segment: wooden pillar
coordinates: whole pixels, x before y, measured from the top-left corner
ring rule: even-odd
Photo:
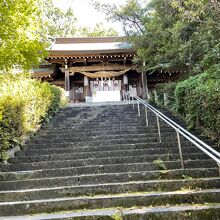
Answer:
[[[70,89],[70,83],[69,72],[68,68],[67,71],[65,68],[65,91],[69,91]]]
[[[124,74],[123,77],[123,82],[124,88],[123,89],[127,91],[128,91],[128,79],[127,74]]]
[[[72,78],[70,78],[70,84],[69,97],[70,102],[73,103],[74,101],[74,90],[73,83],[74,85]]]
[[[68,62],[65,58],[65,92],[67,97],[70,98],[70,80],[69,73]]]
[[[75,85],[73,81],[72,88],[72,101],[74,104],[75,100]]]
[[[69,70],[67,62],[67,60],[65,60],[65,91],[69,91],[70,89],[70,81],[69,74]]]
[[[89,80],[87,76],[84,76],[84,97],[89,96]]]

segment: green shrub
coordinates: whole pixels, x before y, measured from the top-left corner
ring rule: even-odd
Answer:
[[[184,81],[180,82],[177,86],[175,91],[176,105],[176,111],[181,114],[186,118],[186,121],[190,128],[193,128],[198,126],[204,128],[211,133],[216,137],[219,138],[220,120],[219,104],[220,102],[220,91],[219,89],[220,83],[218,79],[212,75],[208,73],[204,73],[190,78]]]
[[[0,153],[0,157],[2,158],[4,154],[4,150],[8,149],[13,146],[20,143],[20,137],[21,137],[23,133],[23,129],[22,125],[23,121],[23,117],[22,113],[23,109],[23,105],[20,101],[12,100],[9,97],[5,97],[0,100],[0,147],[1,145]]]
[[[200,77],[198,74],[197,76],[191,77],[188,79],[181,82],[177,84],[177,86],[175,90],[176,107],[176,111],[184,115],[184,117],[186,113],[185,110],[185,106],[187,103],[188,102],[187,97],[188,95],[186,94],[190,94],[193,93],[194,88],[198,86],[198,78]]]
[[[220,108],[219,110],[220,102],[220,65],[214,65],[205,73],[201,74],[191,77],[186,80],[175,83],[160,84],[156,86],[156,90],[158,95],[158,104],[163,106],[163,98],[161,94],[165,93],[169,94],[168,95],[169,102],[167,107],[172,111],[179,113],[179,115],[183,116],[189,128],[194,128],[198,127],[202,128],[207,134],[218,139],[220,135]]]
[[[57,112],[59,108],[66,104],[66,99],[63,90],[57,87],[49,85],[48,83],[42,83],[36,80],[30,79],[30,77],[24,74],[14,75],[9,74],[5,75],[0,75],[0,147],[0,154],[4,155],[4,151],[20,143],[23,136],[28,135],[34,132],[39,125],[45,122],[49,121],[53,114]]]

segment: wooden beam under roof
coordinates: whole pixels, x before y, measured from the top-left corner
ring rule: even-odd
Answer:
[[[123,65],[117,64],[109,64],[105,65],[99,65],[85,66],[81,66],[69,67],[69,71],[72,72],[88,72],[105,71],[120,71],[126,69],[135,68],[135,66],[130,64]]]
[[[121,62],[122,64],[123,60],[122,59],[116,58],[107,59],[103,58],[99,58],[101,59],[87,59],[87,63],[101,63],[105,62],[103,63],[110,62]],[[54,59],[53,59],[46,60],[50,63],[55,64],[60,64],[64,65],[64,60]],[[83,65],[84,61],[83,59],[69,59],[68,61],[71,63],[82,63]],[[128,62],[130,62],[133,60],[131,59],[127,59]]]
[[[57,56],[55,55],[51,56],[51,55],[46,58],[48,60],[58,59],[59,60],[68,59],[81,60],[81,58],[84,62],[84,59],[96,59],[105,58],[112,59],[117,58],[124,59],[124,57],[128,58],[132,58],[135,57],[135,54],[130,54],[131,53],[127,54],[110,54],[102,55],[104,54],[100,55],[84,55],[86,56],[78,55],[79,56],[73,55],[72,56],[66,55],[68,56],[58,55]]]

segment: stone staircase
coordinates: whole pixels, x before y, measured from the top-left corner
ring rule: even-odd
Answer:
[[[149,113],[150,125],[146,128],[143,108],[141,111],[142,117],[137,117],[137,109],[133,110],[132,105],[107,105],[105,106],[95,106],[71,107],[61,110],[50,124],[38,133],[21,151],[16,153],[16,157],[9,160],[9,164],[0,164],[0,219],[32,219],[36,220],[43,219],[77,219],[111,220],[176,219],[220,219],[220,180],[218,166],[203,153],[187,141],[182,139],[183,154],[185,169],[181,169],[181,165],[179,157],[175,131],[161,121],[162,143],[158,143],[158,137],[156,119],[154,115]]]

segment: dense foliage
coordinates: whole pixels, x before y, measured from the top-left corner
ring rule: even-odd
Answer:
[[[219,21],[220,15],[220,2],[216,0],[153,0],[149,1],[129,0],[126,5],[119,6],[95,3],[96,8],[101,9],[106,13],[108,17],[114,21],[119,21],[123,23],[124,30],[129,40],[137,50],[138,56],[136,62],[145,61],[146,65],[146,70],[153,71],[160,69],[182,69],[189,70],[190,74],[203,72],[213,65],[218,63],[220,58],[220,30],[220,25]]]
[[[28,135],[35,131],[37,127],[43,123],[48,121],[55,112],[62,106],[66,104],[66,99],[63,92],[60,88],[52,86],[47,83],[42,83],[38,81],[31,79],[27,76],[23,75],[12,75],[8,74],[6,75],[0,75],[0,147],[0,152],[2,155],[4,151],[20,143],[24,135]]]
[[[205,73],[194,76],[186,80],[180,82],[168,84],[161,84],[156,87],[158,99],[156,104],[164,105],[164,99],[163,94],[167,93],[169,102],[167,106],[170,110],[178,113],[185,118],[185,120],[189,128],[203,128],[206,134],[218,139],[220,138],[220,112],[219,108],[220,96],[220,82],[212,72],[205,72]],[[216,70],[213,69],[213,72],[219,71],[219,67],[215,66]],[[155,99],[155,97],[152,98]]]
[[[40,0],[42,1],[41,5],[43,21],[42,22],[42,26],[41,28],[44,34],[44,38],[49,41],[55,38],[56,37],[72,37],[76,35],[77,31],[76,25],[77,19],[74,14],[73,10],[70,8],[66,11],[64,11],[54,5],[52,0]]]
[[[45,47],[48,45],[44,42],[42,42],[41,17],[41,11],[39,6],[40,0],[5,0],[0,2],[0,70],[7,70],[11,69],[17,65],[21,66],[24,69],[28,69],[35,65],[39,63],[40,59],[45,56]]]
[[[211,76],[207,71],[206,73],[192,77],[178,84],[175,91],[176,106],[176,110],[185,117],[186,121],[190,127],[196,127],[200,126],[204,128],[219,138],[220,136],[220,114],[219,110],[220,92],[220,82],[216,78]]]

